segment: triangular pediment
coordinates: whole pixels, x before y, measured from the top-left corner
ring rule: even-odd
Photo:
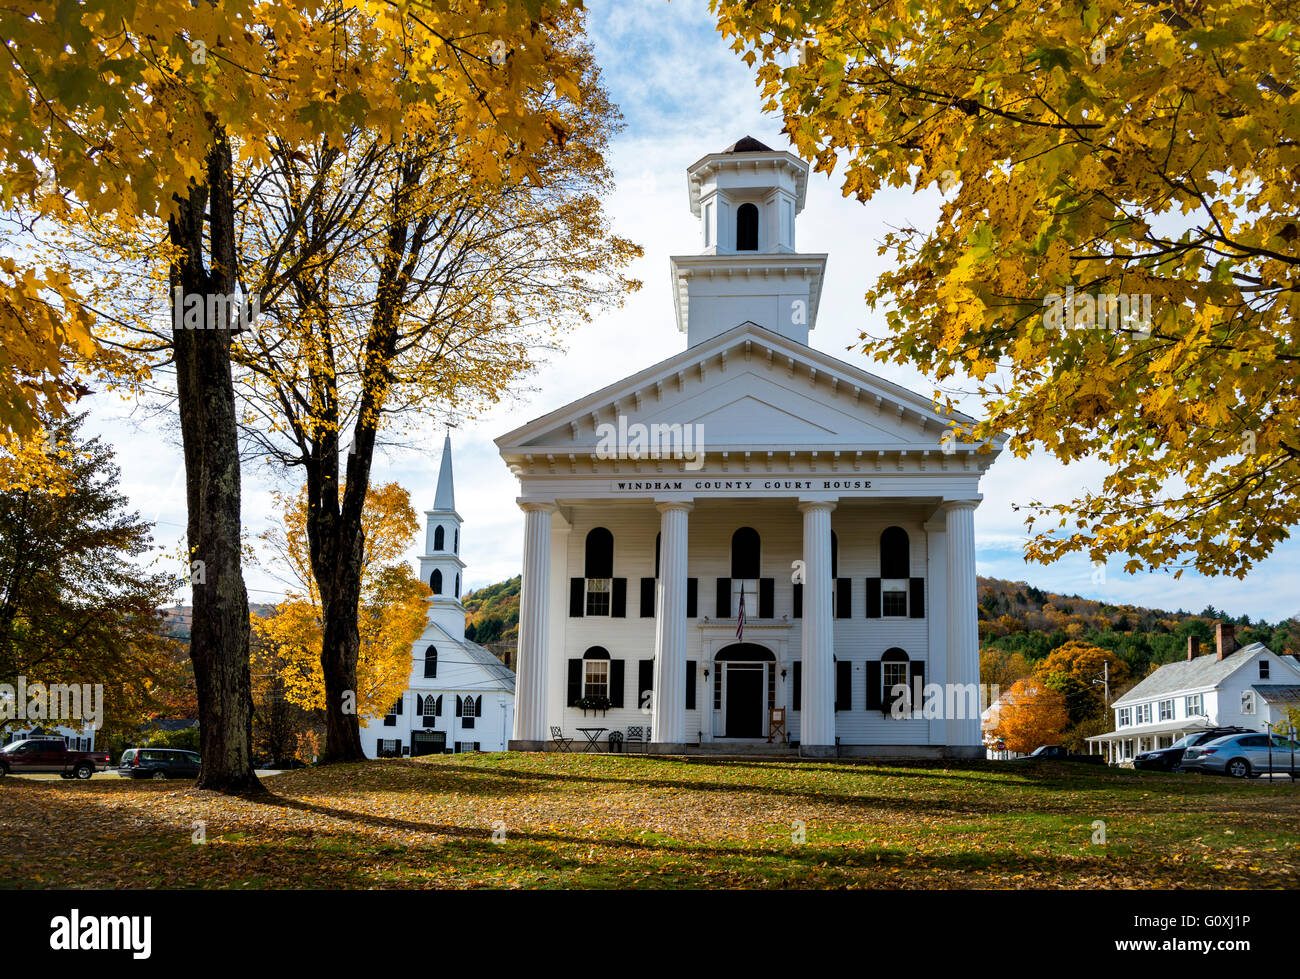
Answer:
[[[603,433],[620,426],[635,435],[636,426],[696,426],[707,451],[805,452],[810,450],[937,451],[951,424],[927,398],[749,322],[574,402],[496,439],[503,456],[567,455],[584,456],[595,451]],[[971,419],[957,415],[958,422],[969,425]]]

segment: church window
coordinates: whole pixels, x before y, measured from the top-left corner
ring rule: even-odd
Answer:
[[[458,554],[459,544],[459,532],[458,528],[453,530],[453,552]]]
[[[609,698],[610,655],[603,647],[590,647],[583,656],[583,696],[591,698],[600,697]]]
[[[736,213],[736,251],[754,251],[758,249],[758,231],[759,215],[758,208],[752,203],[747,202],[740,205]]]
[[[436,647],[431,646],[425,651],[424,672],[424,678],[436,678],[437,674],[437,667],[438,655]]]
[[[436,698],[431,694],[423,698],[421,714],[424,717],[432,717],[436,715]]]
[[[455,590],[454,594],[457,599],[461,598],[460,597],[461,582],[459,573],[457,573],[455,577]]]
[[[433,548],[435,552],[444,550],[445,544],[445,533],[443,525],[439,525],[435,528],[434,535],[434,543]]]
[[[613,534],[604,527],[596,527],[589,532],[585,542],[586,616],[609,616],[611,612],[611,599],[613,572]]]
[[[432,574],[430,580],[430,587],[435,595],[442,595],[443,577],[440,569],[435,569]]]

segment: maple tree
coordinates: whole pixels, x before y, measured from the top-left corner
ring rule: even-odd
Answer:
[[[1300,176],[1300,36],[1289,5],[1265,0],[1209,0],[1196,4],[1092,0],[1001,8],[970,0],[898,0],[869,4],[837,0],[711,0],[720,31],[756,70],[766,108],[782,113],[791,143],[823,173],[842,168],[844,194],[866,201],[885,187],[937,188],[943,200],[934,227],[891,230],[880,249],[895,261],[866,295],[871,307],[888,306],[886,338],[862,337],[866,351],[928,371],[942,385],[973,380],[985,419],[960,437],[978,442],[1004,431],[1016,456],[1041,446],[1065,463],[1091,456],[1107,466],[1102,484],[1067,502],[1028,501],[1028,558],[1048,563],[1070,552],[1087,552],[1094,561],[1125,554],[1124,569],[1167,568],[1243,576],[1300,522],[1300,390],[1297,386],[1300,229],[1294,210]],[[951,389],[935,394],[951,405]]]
[[[996,710],[996,722],[989,732],[991,736],[1004,742],[1008,750],[1021,754],[1028,754],[1040,746],[1057,742],[1070,722],[1065,696],[1034,678],[1018,680],[1001,698]]]
[[[374,717],[384,714],[406,687],[412,662],[412,646],[425,628],[430,588],[414,576],[402,556],[418,532],[419,522],[407,491],[395,482],[369,486],[364,509],[365,548],[362,556],[357,628],[359,643],[354,694],[347,707],[354,716]],[[263,534],[294,589],[268,616],[254,621],[255,642],[254,669],[265,691],[308,711],[326,710],[327,694],[321,652],[324,630],[324,615],[307,531],[309,500],[305,487],[290,499],[279,497],[279,525]]]
[[[243,288],[236,237],[235,166],[248,161],[265,163],[273,145],[298,147],[363,129],[394,141],[439,111],[466,145],[473,172],[487,182],[535,175],[534,157],[565,134],[529,94],[555,86],[572,91],[571,59],[552,42],[556,18],[581,4],[546,0],[445,0],[401,3],[309,0],[293,5],[254,0],[128,2],[124,0],[45,1],[0,11],[0,36],[5,43],[4,120],[0,127],[0,190],[5,206],[23,208],[22,226],[39,240],[50,225],[153,239],[167,273],[139,305],[162,309],[175,290],[197,303],[193,318],[174,309],[157,342],[173,379],[185,456],[189,547],[196,566],[191,646],[200,710],[203,764],[198,786],[227,791],[258,790],[250,756],[249,622],[239,543],[240,491],[239,448],[229,351],[236,336],[247,324],[231,310],[269,304],[275,295],[252,296]],[[86,298],[102,286],[92,270],[24,253],[0,268],[0,338],[12,354],[0,363],[0,425],[26,432],[33,405],[47,402],[55,412],[80,391],[75,370],[140,380],[149,367],[122,349],[116,330],[141,325],[138,310],[97,307]]]

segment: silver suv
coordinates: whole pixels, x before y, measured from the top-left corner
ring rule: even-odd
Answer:
[[[1288,773],[1300,770],[1300,744],[1281,736],[1262,733],[1244,733],[1220,738],[1201,745],[1187,748],[1180,763],[1183,769],[1194,772],[1224,774],[1239,778],[1255,777],[1266,772]]]

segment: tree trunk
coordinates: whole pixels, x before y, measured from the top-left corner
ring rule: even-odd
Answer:
[[[357,708],[357,669],[360,647],[358,618],[362,565],[362,536],[359,526],[349,533],[340,519],[333,522],[337,536],[344,540],[326,542],[325,552],[334,558],[328,562],[329,574],[317,578],[322,603],[323,635],[321,658],[326,694],[326,742],[322,762],[362,761],[366,758],[361,744]]]
[[[252,717],[249,614],[241,564],[241,493],[236,414],[230,362],[231,325],[228,304],[207,302],[209,295],[229,296],[233,291],[235,264],[230,149],[221,132],[208,158],[208,188],[196,188],[169,224],[170,242],[182,251],[171,267],[171,286],[182,288],[184,296],[204,296],[203,329],[187,328],[174,310],[173,331],[179,413],[184,449],[193,606],[190,651],[195,673],[199,713],[201,765],[196,787],[231,793],[262,790],[251,763]],[[203,246],[205,205],[210,204],[211,272],[205,269]]]

